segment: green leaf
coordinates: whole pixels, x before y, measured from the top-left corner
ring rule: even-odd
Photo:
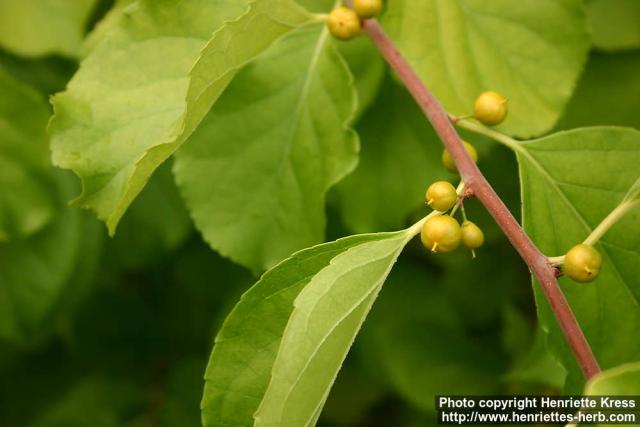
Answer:
[[[584,240],[590,233],[622,200],[640,176],[640,132],[631,128],[595,127],[559,133],[523,144],[517,151],[522,185],[523,223],[526,231],[542,251],[549,256],[561,255],[574,245]],[[640,345],[630,344],[628,336],[635,336],[640,328],[640,283],[637,279],[640,265],[640,233],[637,228],[640,212],[638,208],[621,219],[604,237],[597,246],[603,257],[603,266],[599,277],[591,284],[578,284],[565,277],[560,279],[560,284],[602,368],[606,369],[627,362],[640,359]],[[569,371],[568,387],[574,391],[581,381],[581,375],[573,356],[557,326],[556,321],[538,285],[534,285],[541,327],[550,333],[550,347]]]
[[[70,1],[48,0],[23,0],[19,1],[0,1],[0,46],[17,54],[27,56],[37,56],[51,54],[61,54],[67,56],[76,56],[79,51],[89,17],[97,0],[74,0]]]
[[[270,267],[294,251],[320,242],[324,239],[325,219],[325,192],[355,166],[358,144],[357,136],[348,126],[355,108],[355,94],[349,71],[323,26],[310,26],[289,35],[240,73],[185,146],[177,155],[174,170],[180,188],[197,227],[211,246],[225,256],[257,272]]]
[[[334,257],[329,265],[316,274],[295,299],[293,311],[284,331],[276,359],[273,365],[270,383],[255,416],[255,426],[313,425],[317,419],[331,387],[353,341],[399,254],[414,233],[410,228],[404,231],[382,235],[380,239],[360,244]]]
[[[53,158],[56,165],[74,171],[83,181],[83,191],[75,204],[94,210],[100,219],[105,220],[112,235],[126,209],[143,188],[153,171],[175,151],[195,129],[238,70],[285,33],[305,24],[310,20],[309,15],[290,0],[254,0],[246,13],[242,14],[244,2],[192,0],[177,2],[173,0],[140,0],[124,7],[102,33],[65,91],[53,98],[55,114],[51,124]],[[225,22],[237,16],[235,21]]]
[[[387,238],[388,233],[353,236],[300,251],[265,273],[257,283],[246,292],[226,320],[217,337],[205,376],[206,381],[202,405],[204,427],[253,424],[253,415],[261,401],[271,378],[271,368],[275,360],[285,327],[294,308],[293,303],[300,292],[317,273],[329,265],[330,261],[338,255],[362,244]]]
[[[636,0],[591,0],[587,2],[587,13],[591,29],[593,47],[604,50],[613,50],[634,49],[640,47],[640,3]]]
[[[640,393],[640,362],[635,362],[622,365],[602,372],[591,379],[584,388],[584,395],[601,396],[633,396],[637,398]],[[620,424],[595,424],[599,426],[613,427]],[[630,410],[638,416],[637,407]]]
[[[590,380],[585,388],[585,395],[640,395],[640,362],[635,362],[622,365],[602,372]]]
[[[404,226],[411,214],[424,205],[423,195],[430,182],[450,177],[440,162],[442,147],[435,134],[409,94],[402,88],[387,79],[381,93],[374,105],[360,121],[357,128],[362,143],[360,163],[355,171],[336,187],[339,200],[342,218],[349,229],[355,232],[367,232],[398,229]]]
[[[42,229],[51,219],[54,213],[55,198],[50,195],[51,187],[48,166],[48,150],[45,129],[49,113],[47,106],[43,99],[31,89],[15,81],[0,68],[0,153],[0,242],[15,238],[28,236]]]
[[[474,100],[482,92],[488,90],[498,91],[509,99],[509,114],[505,122],[498,127],[501,131],[521,136],[530,136],[543,133],[554,125],[568,100],[585,61],[589,43],[583,4],[581,0],[520,0],[516,8],[511,0],[429,0],[418,2],[404,0],[390,2],[382,21],[399,48],[450,113],[463,116],[472,113]]]
[[[606,54],[594,52],[591,54],[584,73],[569,104],[562,118],[558,124],[558,129],[570,129],[583,126],[605,125],[628,126],[640,129],[640,115],[636,112],[640,110],[640,86],[637,82],[640,74],[640,52],[634,51],[615,54]],[[613,71],[616,78],[611,77]]]

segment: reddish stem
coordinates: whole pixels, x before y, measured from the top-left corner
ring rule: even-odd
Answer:
[[[386,34],[380,25],[374,20],[367,20],[362,23],[364,29],[388,63],[396,72],[425,114],[454,160],[465,184],[488,210],[539,282],[565,336],[576,357],[584,375],[588,379],[600,372],[597,361],[557,281],[555,269],[547,262],[547,257],[535,246],[478,168],[465,149],[459,136],[451,123],[447,113],[423,83]]]

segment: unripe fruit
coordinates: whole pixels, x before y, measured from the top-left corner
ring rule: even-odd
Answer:
[[[338,7],[330,13],[327,19],[327,25],[331,34],[335,37],[341,40],[348,40],[360,33],[361,27],[360,19],[354,10],[344,7]]]
[[[564,273],[576,282],[585,283],[592,281],[598,276],[602,263],[602,258],[598,251],[588,244],[581,243],[573,247],[566,253],[563,268]]]
[[[430,218],[425,222],[421,231],[421,238],[422,242],[427,248],[433,252],[441,253],[453,251],[459,246],[461,239],[461,231],[460,226],[456,220],[450,216],[446,215],[442,215]]]
[[[446,169],[454,173],[458,173],[458,171],[454,161],[449,152],[445,149],[442,154],[442,162]],[[463,143],[467,151],[472,158],[474,162],[477,162],[478,156],[477,152],[474,146],[467,142],[463,141]]]
[[[474,106],[474,117],[482,123],[488,126],[493,126],[503,122],[507,115],[507,99],[496,92],[490,91],[482,93],[476,100]]]
[[[462,239],[464,246],[471,250],[475,257],[474,249],[478,248],[483,245],[484,241],[484,235],[482,231],[474,222],[468,221],[464,221],[461,227]]]
[[[455,187],[450,183],[446,181],[437,181],[428,187],[425,197],[428,205],[435,210],[444,212],[452,208],[455,204],[458,198]]]
[[[373,17],[379,15],[382,10],[383,6],[383,0],[353,0],[353,8],[360,18],[364,19],[368,19]]]

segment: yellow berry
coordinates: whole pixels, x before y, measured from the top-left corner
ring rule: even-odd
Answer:
[[[474,106],[474,117],[482,123],[488,126],[493,126],[503,122],[507,115],[508,110],[507,105],[507,99],[498,93],[492,91],[488,91],[482,93],[476,100]]]
[[[457,173],[458,171],[454,161],[449,152],[445,149],[442,154],[442,162],[446,169],[452,172]],[[472,158],[474,162],[477,162],[478,158],[477,152],[474,146],[467,142],[463,141],[463,143],[467,151]]]
[[[602,263],[602,258],[598,251],[588,244],[581,243],[573,247],[566,253],[563,268],[564,273],[573,280],[580,283],[586,283],[595,279],[598,275],[600,271]]]
[[[425,197],[427,203],[432,209],[444,212],[452,208],[455,204],[458,198],[455,187],[450,183],[446,181],[437,181],[428,187]]]
[[[348,40],[354,37],[360,33],[361,27],[360,19],[354,10],[344,7],[338,7],[330,13],[327,19],[327,25],[331,34],[335,37],[341,40]]]
[[[465,246],[469,249],[474,249],[478,248],[483,245],[484,241],[484,235],[482,231],[474,222],[468,221],[464,221],[461,227],[462,237],[462,241]]]
[[[425,222],[421,231],[421,238],[422,242],[427,248],[433,252],[440,253],[449,252],[454,250],[459,246],[461,239],[461,229],[459,224],[453,217],[446,215],[441,215],[430,218]]]
[[[383,6],[383,0],[353,0],[353,8],[360,18],[364,19],[368,19],[379,15],[382,10]]]

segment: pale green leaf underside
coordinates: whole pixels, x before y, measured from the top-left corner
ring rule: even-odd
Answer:
[[[589,381],[585,388],[585,395],[633,395],[637,396],[640,395],[640,362],[635,362],[622,365],[602,372]]]
[[[21,238],[37,232],[50,221],[54,213],[55,197],[50,196],[51,188],[48,173],[48,150],[45,129],[49,113],[46,104],[39,94],[15,81],[0,68],[0,242],[9,240],[13,237]]]
[[[587,384],[584,390],[584,395],[601,396],[636,396],[640,395],[640,362],[636,362],[618,366],[602,372],[591,379]],[[610,424],[596,424],[600,426],[614,427],[616,425]],[[635,408],[635,413],[637,417],[637,413],[638,408]]]
[[[332,259],[329,265],[319,272],[300,293],[294,302],[294,309],[284,331],[276,359],[273,366],[271,380],[255,417],[255,426],[309,426],[315,422],[347,353],[353,341],[399,254],[411,235],[406,231],[388,234],[384,239],[363,243],[344,252]]]
[[[65,92],[56,96],[53,101],[55,112],[51,125],[53,158],[56,165],[74,171],[83,181],[83,193],[75,202],[81,206],[93,209],[113,233],[119,220],[155,169],[172,154],[193,131],[232,78],[236,71],[285,33],[308,22],[310,16],[289,0],[254,0],[246,13],[242,13],[247,3],[227,0],[150,1],[140,0],[124,6],[102,33]],[[224,22],[238,16],[236,21]]]
[[[293,309],[293,302],[299,293],[319,271],[326,267],[334,257],[355,246],[371,241],[383,239],[390,235],[369,234],[349,237],[300,251],[270,270],[244,295],[226,320],[218,335],[205,375],[205,385],[202,407],[203,423],[205,427],[237,425],[242,426],[253,426],[253,415],[261,401],[271,378],[271,371],[285,327]]]
[[[563,254],[574,245],[584,240],[595,227],[617,206],[640,177],[640,132],[629,128],[595,127],[559,133],[524,144],[517,153],[520,166],[523,208],[523,223],[526,231],[545,254],[552,256]],[[603,266],[599,277],[591,284],[578,284],[567,278],[561,278],[560,283],[579,322],[600,364],[604,369],[640,358],[640,342],[626,337],[636,336],[640,326],[640,284],[638,280],[640,261],[640,234],[637,229],[640,213],[638,208],[628,214],[607,233],[597,246],[603,257]],[[551,346],[569,370],[570,382],[579,379],[580,374],[573,357],[555,323],[555,319],[539,289],[535,286],[541,325],[551,332]]]
[[[289,35],[238,74],[218,103],[214,106],[185,146],[177,153],[174,171],[180,188],[197,226],[212,247],[235,261],[256,271],[267,269],[294,251],[320,242],[324,239],[325,217],[325,191],[356,166],[358,146],[357,135],[347,127],[355,108],[355,93],[349,71],[324,27],[318,25],[303,28]]]
[[[76,56],[79,52],[88,18],[93,10],[96,0],[2,0],[0,4],[0,46],[19,55],[30,56],[36,56],[50,54],[60,54],[68,56]]]
[[[591,29],[593,46],[599,49],[606,50],[613,50],[634,49],[640,47],[640,3],[636,0],[591,0],[587,2],[587,13],[589,20]]]
[[[457,115],[472,114],[474,99],[485,90],[497,90],[509,99],[509,116],[499,128],[507,133],[523,136],[538,135],[550,129],[558,118],[570,96],[586,58],[589,42],[582,0],[520,0],[515,8],[512,0],[431,0],[419,1],[400,0],[390,2],[382,21],[401,51],[416,68],[418,73],[450,112]]]

